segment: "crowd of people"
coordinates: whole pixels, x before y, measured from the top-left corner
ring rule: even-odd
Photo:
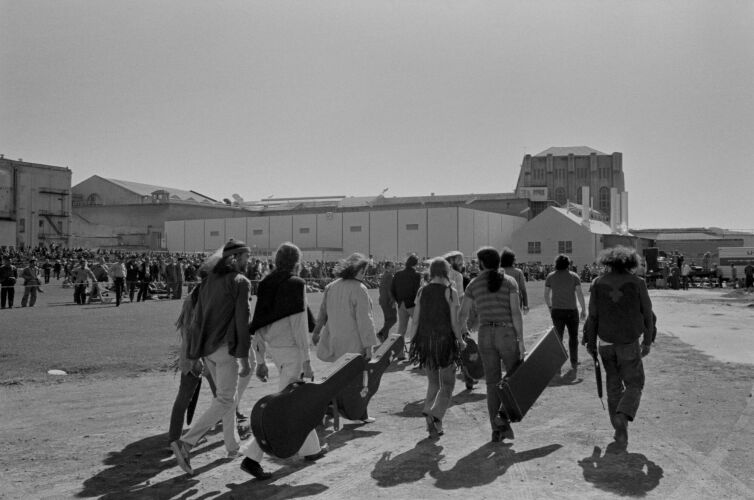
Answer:
[[[272,475],[262,467],[263,449],[254,437],[242,445],[236,427],[237,407],[253,371],[261,381],[269,376],[265,355],[270,357],[280,373],[279,391],[298,379],[313,377],[309,333],[319,359],[329,364],[350,353],[369,359],[397,322],[397,331],[409,345],[407,361],[424,369],[427,376],[427,391],[423,411],[430,439],[444,435],[443,418],[450,404],[460,352],[464,351],[471,330],[477,330],[485,380],[492,443],[514,438],[511,422],[502,407],[497,387],[504,374],[514,370],[525,358],[523,315],[529,311],[524,272],[515,267],[515,254],[509,249],[480,248],[475,255],[473,276],[459,251],[423,261],[411,254],[400,267],[391,263],[375,264],[363,254],[355,253],[332,267],[333,280],[326,285],[321,307],[315,319],[307,304],[307,282],[300,275],[304,266],[299,248],[288,242],[279,247],[269,272],[258,282],[256,307],[251,314],[252,282],[246,275],[251,251],[243,242],[231,240],[198,269],[203,279],[185,301],[180,321],[182,379],[171,417],[170,446],[181,469],[192,475],[191,450],[208,430],[222,420],[225,446],[229,457],[242,457],[241,469],[260,480]],[[641,358],[649,353],[654,336],[652,307],[644,280],[634,274],[640,260],[633,249],[618,247],[604,251],[599,260],[605,272],[594,280],[588,309],[582,292],[580,276],[573,271],[569,256],[559,255],[545,279],[545,298],[555,330],[562,341],[567,328],[572,374],[578,369],[577,332],[580,320],[589,324],[583,339],[589,352],[600,356],[605,367],[609,412],[617,443],[627,445],[629,424],[636,416],[644,381]],[[184,435],[180,435],[183,418],[192,403],[201,372],[213,381],[213,402]],[[371,268],[380,269],[379,300],[385,323],[377,330],[365,281]],[[301,445],[298,456],[313,462],[329,451],[313,429]],[[358,419],[364,425],[376,421],[366,410]]]

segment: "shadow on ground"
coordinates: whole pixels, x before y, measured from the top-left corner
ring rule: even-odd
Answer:
[[[439,472],[439,461],[444,457],[441,453],[443,448],[437,444],[437,440],[424,439],[416,443],[415,447],[403,453],[394,456],[389,452],[384,452],[376,464],[371,474],[378,487],[390,487],[415,482],[422,479],[428,474],[433,475]]]
[[[82,491],[76,494],[77,498],[98,497],[106,499],[141,498],[170,498],[179,495],[197,484],[197,480],[184,475],[153,485],[144,484],[164,470],[174,468],[176,463],[167,447],[167,435],[162,433],[129,444],[119,452],[110,452],[104,462],[109,468],[84,481]],[[196,448],[191,456],[222,446],[223,441]],[[198,474],[207,471],[227,461],[219,460],[194,470]]]
[[[620,445],[614,442],[608,445],[603,456],[600,447],[595,446],[592,455],[578,462],[583,470],[584,479],[596,487],[608,492],[620,495],[642,497],[658,486],[664,473],[662,468],[642,454],[628,452]]]
[[[553,444],[521,452],[517,452],[511,448],[512,443],[487,443],[476,450],[458,460],[450,470],[445,471],[435,470],[431,474],[436,480],[435,486],[446,490],[475,487],[492,483],[499,477],[505,474],[510,467],[518,463],[542,458],[560,449],[563,445]]]

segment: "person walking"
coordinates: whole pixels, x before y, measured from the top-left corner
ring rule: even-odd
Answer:
[[[314,377],[310,362],[306,292],[306,281],[298,276],[300,268],[301,252],[299,248],[291,243],[287,242],[279,246],[275,254],[275,270],[260,282],[257,292],[258,299],[250,329],[254,337],[252,343],[257,365],[256,375],[261,379],[267,379],[268,371],[265,361],[265,353],[269,353],[279,372],[278,392],[284,390],[289,384]],[[259,479],[267,479],[272,475],[264,470],[260,463],[264,453],[255,436],[241,447],[241,453],[244,457],[240,466],[242,470]],[[308,461],[314,461],[325,455],[328,450],[327,446],[321,446],[316,430],[312,428],[298,451],[298,455]]]
[[[146,301],[149,297],[149,283],[152,281],[153,277],[151,266],[148,258],[144,258],[143,262],[138,267],[138,275],[137,273],[139,287],[137,297],[137,302]]]
[[[137,264],[135,256],[130,256],[125,265],[126,271],[126,285],[128,290],[129,298],[130,303],[134,302],[134,296],[135,296],[139,278],[139,265]]]
[[[180,439],[169,443],[179,465],[189,476],[194,473],[190,463],[190,450],[218,421],[222,420],[225,446],[229,457],[236,457],[239,452],[239,442],[236,426],[236,395],[239,377],[247,377],[251,371],[249,356],[251,342],[249,332],[250,306],[250,282],[242,273],[250,254],[250,248],[240,241],[230,240],[217,254],[212,270],[200,289],[195,311],[197,328],[190,329],[186,356],[189,361],[203,358],[216,386],[216,394],[210,406],[193,424],[187,433]]]
[[[21,276],[24,280],[24,293],[21,302],[21,307],[30,307],[34,307],[37,297],[37,292],[42,289],[40,287],[41,282],[39,274],[40,270],[37,266],[35,257],[29,260],[29,265],[22,271]]]
[[[560,254],[555,259],[555,271],[548,274],[545,280],[544,298],[557,334],[562,343],[565,331],[567,327],[569,338],[569,355],[571,367],[571,376],[576,377],[578,366],[578,334],[579,320],[586,319],[586,308],[580,279],[578,275],[570,270],[570,258],[564,254]],[[580,314],[577,306],[577,299],[581,309]]]
[[[385,263],[385,269],[380,277],[379,292],[379,304],[383,313],[384,323],[377,336],[380,341],[384,341],[388,337],[390,329],[395,325],[397,321],[396,302],[391,290],[394,273],[394,263],[390,261]]]
[[[122,256],[118,255],[115,263],[111,265],[109,273],[112,278],[116,301],[116,308],[120,305],[122,296],[124,292],[125,288],[126,268],[123,262]]]
[[[15,285],[18,277],[16,267],[12,265],[10,257],[4,256],[2,259],[2,266],[0,266],[0,308],[5,309],[7,304],[7,308],[13,308],[14,297],[15,293]]]
[[[504,271],[506,275],[513,277],[517,282],[521,299],[521,310],[525,316],[529,310],[528,300],[528,296],[526,288],[526,278],[522,270],[514,266],[516,255],[510,248],[504,247],[501,252],[501,267]]]
[[[466,328],[472,307],[476,308],[479,320],[479,349],[483,364],[486,384],[488,410],[492,432],[491,442],[499,442],[506,438],[513,439],[514,435],[509,421],[500,413],[501,403],[497,387],[502,378],[502,369],[509,373],[524,359],[525,351],[523,336],[523,319],[520,307],[520,297],[516,280],[500,272],[500,254],[493,247],[482,247],[476,252],[481,272],[467,286],[461,304],[459,323],[462,328]]]
[[[85,260],[81,259],[79,262],[79,267],[72,270],[71,277],[74,288],[74,302],[79,305],[86,305],[86,291],[89,283],[96,287],[96,278],[92,271],[88,267]]]
[[[372,303],[366,287],[362,282],[368,262],[365,256],[359,253],[355,253],[337,264],[335,272],[336,279],[325,288],[324,296],[312,338],[313,343],[317,346],[317,355],[320,360],[327,362],[334,362],[343,355],[349,353],[362,354],[368,361],[371,357],[373,347],[379,344],[375,331],[372,310]],[[365,423],[371,423],[375,421],[366,410],[359,420]]]
[[[420,289],[417,295],[410,336],[412,340],[408,361],[425,369],[428,380],[427,392],[422,413],[426,419],[428,434],[434,439],[444,434],[443,419],[450,404],[455,382],[456,360],[458,354],[466,348],[458,323],[459,301],[458,292],[449,280],[450,265],[443,257],[437,257],[431,261],[429,269],[429,282]]]
[[[640,402],[645,380],[642,358],[650,353],[654,332],[652,304],[645,282],[630,272],[639,264],[635,249],[618,246],[604,250],[600,255],[599,262],[605,266],[607,272],[595,280],[592,285],[589,306],[588,328],[584,327],[587,349],[591,354],[599,352],[606,375],[606,388],[610,420],[615,430],[614,438],[617,444],[625,446],[628,441],[628,423],[634,421]]]
[[[411,254],[406,260],[404,269],[395,273],[392,281],[391,292],[397,304],[398,310],[398,334],[405,338],[409,320],[412,317],[415,304],[415,299],[421,284],[421,275],[414,269],[418,262],[418,258],[415,254]],[[396,360],[400,361],[405,359],[405,353],[400,353]]]

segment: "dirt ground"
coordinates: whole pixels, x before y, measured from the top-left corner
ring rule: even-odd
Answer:
[[[639,413],[629,429],[629,448],[621,453],[612,443],[612,428],[596,394],[593,367],[584,361],[575,380],[557,379],[543,394],[522,423],[515,424],[516,440],[491,445],[483,382],[469,392],[459,380],[445,422],[445,435],[437,440],[427,439],[421,409],[427,382],[422,373],[405,364],[391,366],[369,408],[378,421],[369,425],[347,423],[341,430],[321,429],[321,438],[330,445],[330,453],[316,463],[264,457],[264,466],[275,474],[270,481],[257,482],[239,469],[240,459],[226,460],[221,433],[214,433],[193,452],[194,478],[182,473],[167,448],[166,434],[170,409],[179,379],[160,365],[151,370],[121,371],[87,360],[90,370],[59,378],[14,376],[19,367],[34,365],[10,352],[10,331],[22,330],[34,318],[54,323],[62,310],[49,305],[67,299],[70,291],[52,291],[33,309],[0,311],[0,367],[5,382],[0,385],[0,498],[218,499],[348,498],[613,498],[634,497],[686,499],[705,498],[754,498],[754,397],[754,297],[723,290],[652,291],[660,331],[655,347],[645,361],[647,380]],[[178,310],[178,301],[121,306],[124,324],[139,323],[141,317],[161,318],[161,336],[175,336],[170,326]],[[527,347],[550,325],[542,299],[542,282],[528,284],[533,307],[525,319]],[[257,399],[273,391],[278,382],[274,376],[266,385],[254,379],[240,406],[247,414]],[[110,312],[93,309],[76,312],[67,321],[86,333],[89,318]],[[154,359],[165,359],[168,341],[160,337]],[[209,391],[203,388],[198,413],[209,404]],[[114,353],[113,366],[133,366]],[[54,359],[45,345],[39,345],[40,356]],[[92,330],[89,342],[102,342],[102,337]],[[314,362],[315,373],[325,373],[323,363]],[[63,344],[50,346],[65,356]],[[376,310],[378,327],[383,320]]]

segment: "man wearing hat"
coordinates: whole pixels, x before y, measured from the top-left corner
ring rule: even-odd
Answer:
[[[35,258],[31,258],[29,262],[29,266],[23,270],[21,276],[24,280],[24,292],[21,303],[22,308],[28,305],[32,308],[35,304],[37,296],[37,292],[40,288],[39,268],[37,266]]]

